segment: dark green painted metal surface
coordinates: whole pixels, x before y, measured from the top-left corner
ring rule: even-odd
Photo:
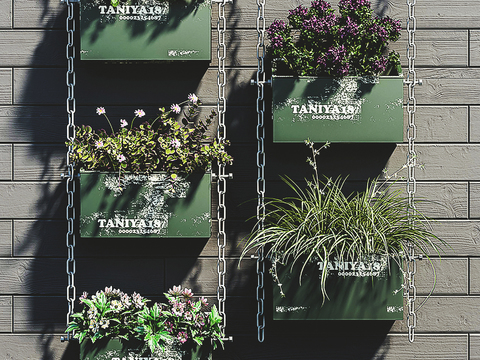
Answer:
[[[211,60],[211,0],[121,0],[117,6],[112,5],[110,0],[80,0],[80,59],[86,60]]]
[[[279,278],[286,296],[282,298],[276,285],[273,286],[273,320],[398,320],[403,319],[403,276],[398,264],[393,261],[390,262],[390,273],[386,260],[376,259],[371,261],[345,263],[344,270],[339,269],[338,263],[332,262],[328,265],[330,269],[326,288],[329,299],[322,305],[322,296],[319,277],[321,273],[319,269],[321,264],[312,263],[307,266],[303,275],[301,285],[299,285],[299,276],[301,264],[294,267],[293,272],[290,272],[290,267],[278,267]]]
[[[210,344],[205,343],[203,346],[196,346],[192,348],[188,348],[174,349],[167,346],[165,351],[157,350],[154,355],[146,348],[144,343],[140,341],[134,340],[127,341],[119,338],[103,339],[97,341],[93,344],[90,340],[84,340],[80,345],[80,360],[212,360],[212,352]]]
[[[118,191],[118,173],[81,172],[80,179],[80,236],[95,238],[104,237],[108,238],[117,237],[170,237],[209,238],[211,233],[211,173],[193,173],[184,178],[179,176],[175,181],[166,173],[157,173],[146,175],[122,174],[123,191]]]
[[[403,114],[403,77],[348,77],[340,79],[311,77],[272,76],[273,104],[273,141],[277,143],[289,143],[302,142],[308,138],[315,142],[366,142],[399,143],[403,142],[404,127]]]

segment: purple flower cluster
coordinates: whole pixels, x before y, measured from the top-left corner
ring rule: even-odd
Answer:
[[[273,72],[280,74],[311,75],[309,76],[321,75],[340,76],[351,75],[355,76],[372,75],[372,69],[377,75],[383,69],[388,70],[389,74],[399,73],[399,56],[394,50],[387,55],[387,48],[389,41],[396,41],[400,37],[401,23],[388,17],[380,18],[374,14],[370,4],[370,0],[339,0],[339,15],[336,15],[334,10],[326,0],[313,0],[310,8],[301,5],[288,12],[288,24],[281,20],[275,20],[267,31],[270,42],[269,52],[276,63]]]
[[[375,37],[378,37],[382,42],[386,42],[389,38],[389,34],[386,29],[382,26],[376,23],[373,23],[371,27],[369,29],[370,34]]]
[[[269,27],[267,30],[267,35],[270,37],[280,33],[284,33],[287,29],[287,25],[286,25],[285,21],[281,20],[274,20],[274,21]]]
[[[317,62],[319,66],[319,71],[326,72],[333,76],[344,76],[348,75],[349,69],[349,65],[347,57],[347,53],[346,49],[344,45],[340,45],[339,47],[332,47],[328,49],[328,51],[317,59]]]
[[[288,19],[290,24],[293,28],[300,28],[303,21],[307,18],[308,14],[308,10],[305,6],[299,5],[298,7],[294,9],[289,11]]]
[[[318,13],[318,15],[322,16],[332,10],[331,5],[327,2],[324,0],[313,0],[311,4],[311,8]]]
[[[368,0],[340,0],[338,5],[340,10],[355,11],[361,8],[361,7],[365,7],[370,8],[370,1]]]
[[[305,20],[303,24],[303,30],[305,31],[312,32],[316,34],[326,34],[330,33],[332,29],[337,23],[337,17],[333,14],[329,14],[324,17],[320,18],[313,16],[309,19]]]
[[[346,25],[339,29],[340,38],[355,36],[359,34],[359,27],[358,25],[351,17],[347,16],[346,21]]]
[[[384,72],[388,63],[388,59],[384,56],[381,56],[378,60],[374,60],[372,64],[371,63],[372,72],[377,74]]]
[[[401,30],[401,22],[398,20],[393,19],[387,16],[388,17],[383,18],[380,20],[380,24],[389,32],[389,40],[394,41],[398,40]]]
[[[267,34],[271,42],[271,46],[273,49],[277,49],[283,47],[284,43],[284,35],[287,30],[287,26],[284,20],[275,20],[270,26],[267,30]]]

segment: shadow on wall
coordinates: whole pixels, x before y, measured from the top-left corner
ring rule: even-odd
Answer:
[[[66,223],[64,219],[66,203],[65,185],[58,176],[65,170],[65,130],[67,119],[65,108],[66,91],[65,80],[66,62],[64,56],[66,36],[64,29],[66,10],[54,0],[40,0],[43,18],[56,11],[58,16],[52,17],[44,26],[54,31],[46,31],[36,49],[32,63],[16,72],[16,89],[14,113],[12,120],[12,142],[16,142],[15,157],[15,181],[29,181],[22,196],[31,199],[32,204],[26,213],[20,214],[15,222],[14,254],[27,270],[14,301],[15,332],[38,334],[42,360],[59,359],[76,359],[78,349],[76,344],[60,345],[59,335],[64,331],[67,306],[65,296],[67,281],[65,266],[67,252],[65,245]],[[255,323],[256,305],[254,298],[256,279],[253,261],[237,270],[238,244],[251,227],[245,220],[256,213],[253,206],[236,207],[242,202],[256,197],[256,138],[253,132],[232,145],[231,150],[236,162],[228,171],[235,173],[235,179],[229,181],[227,202],[231,210],[227,225],[228,239],[227,255],[231,257],[227,273],[229,333],[237,336],[234,344],[228,344],[225,353],[218,352],[219,359],[259,359],[257,351],[265,358],[276,353],[276,359],[370,359],[382,345],[391,323],[347,324],[352,329],[343,338],[334,340],[345,332],[345,323],[269,324],[273,335],[263,344],[257,344]],[[216,290],[216,233],[207,241],[185,239],[172,241],[151,239],[136,241],[122,239],[96,240],[76,238],[76,278],[77,296],[84,291],[91,293],[110,285],[128,292],[137,291],[147,297],[158,298],[173,285],[191,286],[196,295],[213,295]],[[76,61],[77,124],[99,119],[94,113],[95,106],[105,106],[115,114],[130,114],[140,106],[154,113],[159,105],[165,106],[183,100],[189,92],[198,92],[208,106],[216,104],[216,69],[204,64],[118,64],[84,63]],[[360,182],[379,174],[393,150],[392,146],[371,146],[335,145],[320,159],[326,174],[333,176],[348,168],[352,179]],[[281,173],[300,179],[310,174],[307,164],[298,170],[308,154],[308,149],[302,145],[275,145],[267,143],[267,179],[274,184]],[[256,88],[249,85],[245,75],[249,70],[235,68],[228,70],[227,101],[235,110],[226,113],[229,125],[245,122],[248,128],[256,118],[244,117],[235,109],[246,109],[250,115],[256,96]],[[240,54],[239,42],[234,34],[227,45],[230,57],[234,59]],[[358,335],[366,329],[376,329],[372,340],[366,345]],[[236,28],[239,16],[228,20],[229,27]],[[372,153],[379,153],[374,162],[366,161]],[[231,7],[230,14],[240,11],[236,2]],[[347,341],[352,347],[341,346]],[[294,338],[284,334],[297,334]]]
[[[66,149],[64,145],[67,120],[65,105],[66,94],[65,25],[66,9],[55,0],[42,0],[37,3],[41,8],[42,27],[53,30],[44,32],[27,67],[18,69],[16,80],[15,106],[9,120],[12,128],[11,141],[15,143],[15,178],[21,191],[17,196],[30,203],[24,213],[15,216],[14,255],[24,274],[15,294],[14,331],[20,333],[31,333],[38,340],[34,350],[40,359],[75,359],[78,355],[77,345],[73,343],[66,346],[60,343],[60,337],[66,326],[67,303],[65,297],[67,282],[65,267],[67,252],[65,244],[66,225],[65,216],[66,201],[65,184],[60,178],[60,173],[64,172]],[[136,291],[155,300],[161,300],[163,292],[174,285],[190,286],[197,295],[212,295],[216,292],[215,258],[196,260],[202,251],[214,256],[215,236],[208,240],[183,239],[179,240],[158,239],[136,240],[117,239],[103,240],[82,239],[77,236],[75,253],[76,259],[76,281],[77,297],[84,291],[92,293],[107,286],[113,286],[128,292]],[[76,61],[76,124],[102,120],[95,113],[95,107],[101,105],[111,109],[112,114],[133,114],[134,109],[144,108],[148,115],[155,116],[159,106],[164,106],[183,101],[190,92],[202,92],[201,81],[205,88],[202,99],[205,105],[216,105],[216,69],[203,62],[183,64],[118,64],[84,63]],[[215,89],[214,95],[209,89]]]

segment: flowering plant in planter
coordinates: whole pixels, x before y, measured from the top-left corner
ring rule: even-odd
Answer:
[[[358,76],[371,75],[396,75],[401,74],[399,56],[395,51],[387,52],[388,42],[395,41],[399,38],[401,29],[399,21],[386,17],[380,18],[373,15],[369,0],[339,0],[339,15],[335,14],[330,4],[324,0],[313,0],[309,9],[301,5],[289,12],[288,21],[280,20],[275,20],[268,29],[267,34],[270,41],[269,51],[272,58],[278,60],[277,67],[274,71],[278,74],[307,76],[316,75],[326,75],[336,77],[342,77],[348,75]]]
[[[320,265],[320,286],[324,302],[328,297],[326,286],[331,263],[341,264],[379,256],[389,261],[396,261],[402,269],[402,260],[408,249],[409,244],[413,244],[418,252],[429,258],[431,251],[438,254],[445,242],[432,233],[428,225],[428,219],[416,209],[409,207],[409,199],[393,188],[394,183],[377,179],[368,182],[365,191],[344,195],[344,187],[345,179],[339,178],[335,180],[328,178],[324,181],[319,178],[316,158],[320,152],[328,143],[317,149],[311,141],[305,141],[312,151],[312,158],[306,159],[315,171],[312,180],[307,180],[305,189],[286,176],[283,180],[293,191],[295,196],[283,198],[274,198],[266,203],[267,210],[263,219],[264,227],[253,231],[243,249],[242,258],[250,251],[265,246],[267,257],[273,262],[271,271],[283,297],[282,285],[277,276],[277,266],[288,266],[291,270],[295,265],[300,268],[300,284],[305,267],[312,263]]]
[[[170,109],[160,108],[160,114],[152,120],[145,121],[137,127],[133,125],[135,120],[146,115],[142,109],[135,110],[133,120],[129,123],[124,119],[119,119],[120,129],[116,132],[103,106],[96,109],[98,115],[103,115],[107,121],[110,128],[110,133],[103,129],[97,131],[86,125],[76,126],[76,136],[74,142],[67,142],[67,146],[73,146],[73,155],[71,161],[75,162],[78,168],[86,170],[111,171],[117,171],[120,176],[124,172],[140,173],[147,174],[156,170],[165,171],[175,178],[177,173],[189,174],[196,170],[205,170],[214,159],[224,163],[232,162],[232,158],[225,149],[229,142],[220,143],[215,139],[209,141],[205,134],[217,114],[214,110],[202,121],[194,122],[199,110],[201,102],[195,94],[190,94],[184,103],[171,105]],[[181,107],[185,102],[188,108],[183,112],[182,124],[177,122],[174,115],[182,113]]]
[[[89,340],[93,343],[102,339],[109,339],[120,338],[126,340],[138,340],[144,343],[143,353],[147,349],[153,354],[168,347],[180,349],[184,347],[200,346],[207,341],[212,341],[214,350],[219,342],[223,347],[221,326],[222,319],[214,304],[210,309],[206,298],[202,297],[195,301],[190,289],[175,286],[164,294],[168,299],[168,303],[155,303],[151,306],[146,305],[149,301],[136,293],[130,295],[111,287],[106,287],[104,291],[98,291],[90,297],[85,292],[79,300],[83,307],[82,311],[72,315],[73,319],[67,328],[67,332],[75,331],[75,337],[81,342]]]

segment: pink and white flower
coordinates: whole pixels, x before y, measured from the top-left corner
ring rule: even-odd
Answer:
[[[105,114],[106,112],[105,108],[103,107],[97,107],[96,112],[99,115]]]

